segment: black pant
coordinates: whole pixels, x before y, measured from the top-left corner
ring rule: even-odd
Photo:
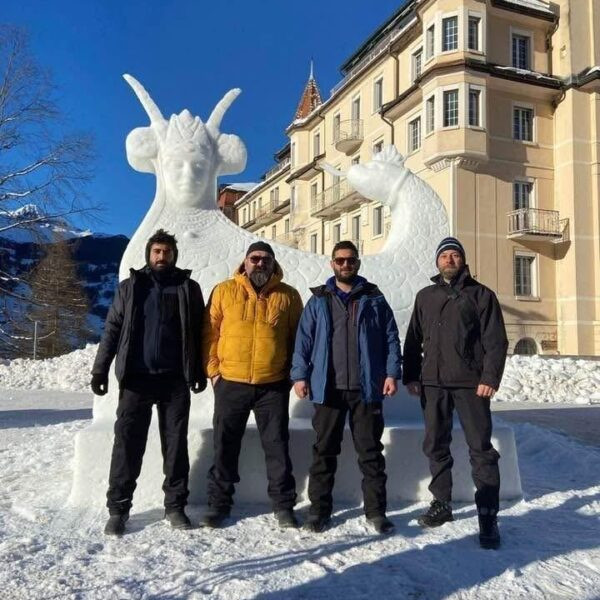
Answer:
[[[224,380],[220,378],[214,389],[215,403],[213,421],[214,451],[214,462],[208,473],[208,502],[211,507],[228,513],[233,502],[234,484],[240,481],[238,470],[238,463],[242,440],[251,409],[254,413],[265,457],[268,482],[268,493],[275,511],[292,508],[296,500],[295,484],[289,452],[289,383],[285,381],[261,385],[252,385]]]
[[[318,438],[313,447],[313,461],[309,473],[308,495],[311,502],[310,513],[322,516],[329,516],[332,511],[332,494],[337,466],[337,458],[340,453],[346,417],[349,412],[349,422],[355,448],[358,455],[358,464],[363,476],[362,485],[365,515],[369,518],[386,514],[386,487],[385,460],[382,453],[383,447],[380,440],[384,429],[384,422],[381,401],[367,404],[362,401],[360,391],[331,390],[327,393],[325,403],[321,405],[316,404],[312,424]]]
[[[476,487],[475,500],[479,510],[493,514],[498,511],[500,479],[498,466],[499,454],[491,444],[492,424],[489,398],[477,397],[475,388],[444,388],[424,385],[421,402],[424,411],[425,427],[424,452],[429,459],[432,478],[429,489],[435,498],[441,501],[451,501],[453,459],[450,452],[450,444],[452,439],[453,411],[455,406],[468,445],[473,479]]]
[[[124,380],[120,393],[116,421],[114,428],[115,435],[109,477],[109,488],[107,494],[107,506],[111,514],[127,512],[131,506],[137,479],[140,473],[152,414],[152,405],[156,402],[158,414],[164,474],[163,490],[165,495],[164,504],[166,509],[180,508],[187,504],[189,464],[187,438],[190,404],[190,394],[188,386],[182,376],[141,375]]]

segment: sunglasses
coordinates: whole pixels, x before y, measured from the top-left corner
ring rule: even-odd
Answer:
[[[260,263],[261,261],[265,264],[270,264],[273,260],[274,259],[270,256],[263,256],[253,255],[248,257],[251,263],[255,265]]]
[[[354,257],[338,257],[333,259],[333,261],[337,266],[341,266],[345,263],[346,263],[350,266],[355,266],[358,262],[358,258],[353,256]]]

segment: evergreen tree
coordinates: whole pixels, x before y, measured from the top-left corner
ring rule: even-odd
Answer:
[[[72,250],[65,241],[59,241],[45,246],[46,253],[32,273],[30,284],[32,299],[37,303],[32,308],[29,316],[32,321],[38,323],[38,335],[37,358],[45,358],[60,355],[84,345],[90,334],[87,324],[87,318],[89,310],[89,302],[84,290],[78,279],[75,261],[72,256]]]

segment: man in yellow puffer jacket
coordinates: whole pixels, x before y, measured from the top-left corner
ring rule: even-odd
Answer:
[[[208,475],[208,508],[201,525],[218,528],[230,514],[235,483],[239,482],[238,461],[241,443],[250,411],[253,410],[265,455],[268,481],[268,491],[279,527],[297,527],[298,523],[293,512],[296,496],[295,487],[288,447],[289,393],[291,386],[289,376],[296,332],[303,306],[298,291],[282,282],[283,273],[269,244],[259,241],[250,245],[244,260],[232,278],[216,285],[206,307],[203,346],[206,372],[213,385],[215,399],[213,429],[215,458]]]

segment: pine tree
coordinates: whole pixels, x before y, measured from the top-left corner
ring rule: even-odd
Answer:
[[[89,302],[84,290],[77,277],[76,264],[72,256],[72,250],[65,241],[58,241],[45,246],[46,253],[32,273],[30,284],[33,300],[38,304],[31,309],[30,320],[38,322],[38,334],[37,357],[42,358],[60,355],[84,345],[89,335],[89,329],[86,322],[89,310]]]

